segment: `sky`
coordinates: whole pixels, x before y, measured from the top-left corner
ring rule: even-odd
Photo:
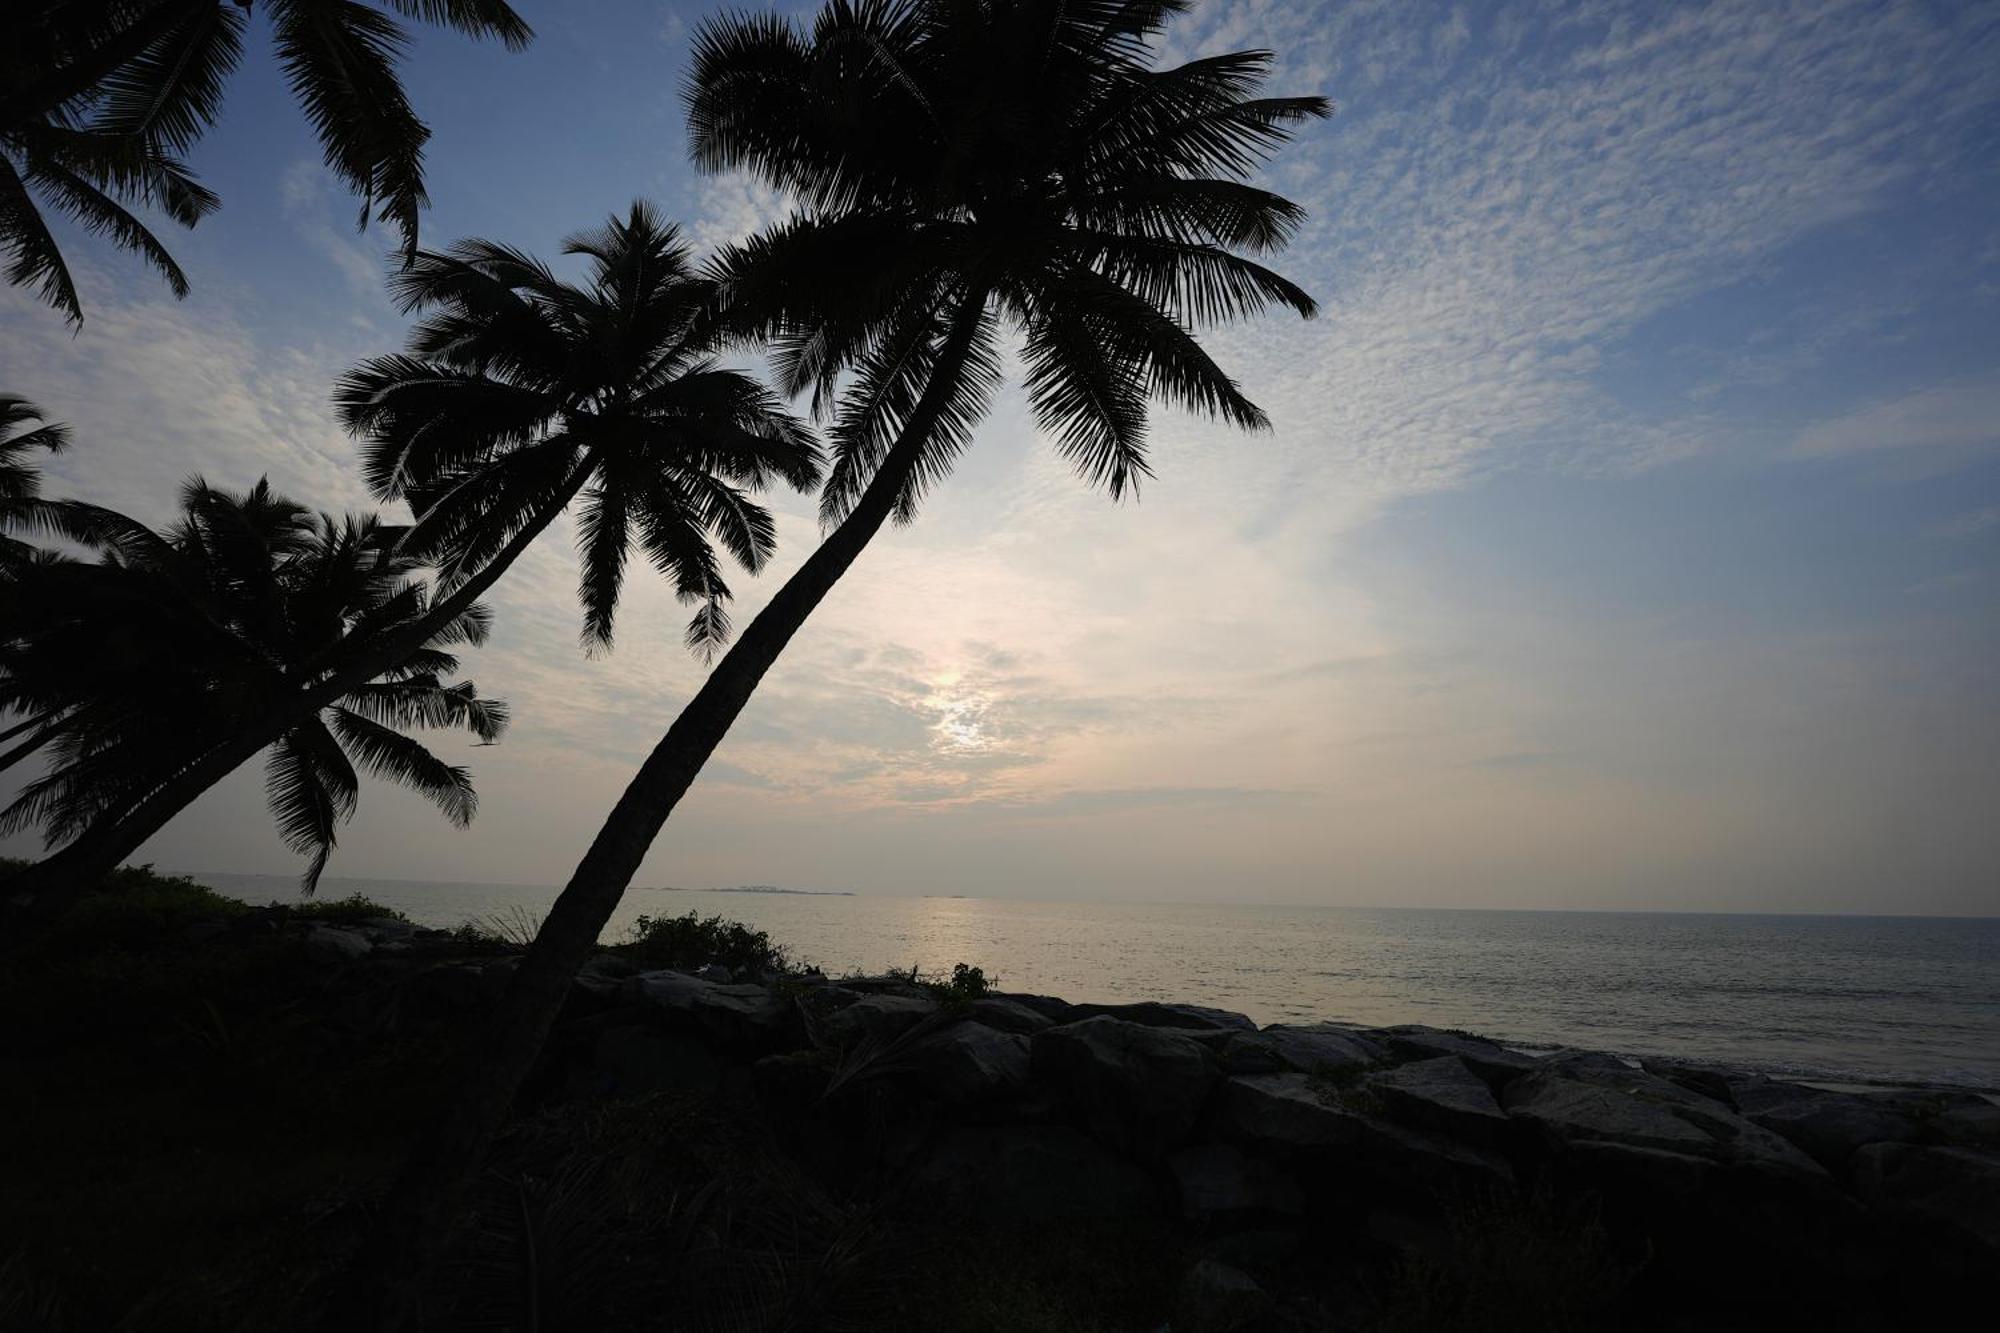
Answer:
[[[1163,62],[1255,45],[1278,52],[1276,92],[1326,94],[1337,104],[1266,175],[1312,215],[1281,267],[1321,299],[1323,314],[1219,329],[1207,341],[1275,423],[1255,436],[1165,411],[1155,419],[1155,478],[1134,503],[1089,490],[1031,427],[1015,378],[964,461],[912,526],[885,531],[791,646],[655,845],[636,882],[1144,901],[2000,914],[2000,8],[1978,2],[1209,0],[1166,35]],[[346,365],[398,347],[406,324],[381,296],[387,233],[354,229],[354,204],[330,178],[259,34],[194,165],[226,206],[170,243],[195,285],[180,303],[132,259],[72,235],[89,315],[78,335],[16,288],[0,291],[0,386],[39,402],[77,434],[46,488],[163,521],[188,474],[240,488],[260,477],[325,508],[371,507],[328,391]],[[782,216],[787,202],[749,177],[699,175],[687,164],[678,90],[693,27],[713,4],[518,2],[540,36],[521,54],[439,33],[419,40],[406,80],[430,126],[428,243],[481,234],[553,256],[562,237],[646,196],[712,247]],[[583,654],[568,532],[542,539],[494,596],[497,632],[466,670],[517,717],[500,747],[438,749],[474,766],[482,812],[463,832],[406,792],[370,783],[331,875],[559,884],[704,669],[679,646],[684,613],[658,585],[630,579],[614,652]],[[250,766],[210,793],[140,852],[165,869],[292,873]],[[763,577],[734,579],[741,625],[818,538],[811,500],[777,496],[782,553]]]

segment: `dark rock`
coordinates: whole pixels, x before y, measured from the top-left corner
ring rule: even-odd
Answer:
[[[587,1061],[570,1074],[568,1094],[575,1097],[633,1098],[663,1091],[706,1093],[716,1088],[721,1066],[703,1042],[685,1033],[665,1030],[649,1024],[624,1024],[602,1027],[592,1041]]]
[[[1686,1199],[1699,1197],[1709,1190],[1720,1166],[1707,1157],[1607,1141],[1579,1140],[1569,1145],[1567,1153],[1571,1165],[1592,1191],[1629,1189],[1647,1196]]]
[[[1280,1073],[1228,1077],[1215,1101],[1214,1124],[1218,1136],[1254,1151],[1280,1157],[1333,1163],[1392,1182],[1400,1181],[1443,1189],[1488,1188],[1510,1184],[1513,1173],[1504,1158],[1434,1134],[1393,1124],[1365,1109],[1366,1097],[1342,1098],[1342,1094],[1301,1073]]]
[[[1736,1103],[1728,1074],[1719,1070],[1664,1061],[1641,1060],[1641,1068],[1649,1073],[1735,1109]]]
[[[1981,1094],[1964,1090],[1942,1089],[1899,1089],[1868,1095],[1873,1099],[1907,1113],[1913,1118],[1926,1141],[1933,1141],[1950,1146],[2000,1148],[2000,1106]]]
[[[1114,1005],[1098,1004],[1080,1004],[1071,1007],[1076,1018],[1109,1017],[1128,1023],[1154,1028],[1212,1030],[1222,1029],[1256,1031],[1256,1024],[1245,1015],[1204,1006],[1149,1001]]]
[[[1371,1074],[1364,1085],[1396,1120],[1486,1146],[1497,1146],[1504,1140],[1510,1121],[1487,1085],[1456,1056],[1439,1056]]]
[[[1865,1202],[1891,1212],[1943,1224],[1973,1237],[1988,1249],[2000,1254],[2000,1154],[1962,1148],[1883,1143],[1865,1146],[1855,1153],[1852,1166],[1856,1191]]]
[[[1580,1061],[1552,1062],[1508,1084],[1500,1100],[1510,1115],[1537,1128],[1553,1145],[1565,1146],[1588,1140],[1699,1157],[1746,1168],[1801,1183],[1826,1184],[1824,1169],[1783,1138],[1740,1117],[1709,1098],[1639,1070]]]
[[[1200,1259],[1187,1269],[1176,1291],[1171,1327],[1179,1333],[1237,1333],[1263,1320],[1275,1308],[1272,1298],[1255,1279],[1241,1270],[1211,1258]]]
[[[1859,1148],[1874,1142],[1909,1142],[1917,1137],[1917,1121],[1904,1109],[1889,1101],[1776,1081],[1749,1084],[1739,1082],[1734,1090],[1740,1112],[1750,1121],[1785,1138],[1822,1163],[1834,1167],[1842,1166]]]
[[[1167,1163],[1177,1185],[1183,1217],[1199,1226],[1235,1225],[1269,1215],[1297,1215],[1304,1210],[1304,1197],[1295,1177],[1267,1160],[1247,1156],[1230,1144],[1206,1143],[1183,1147],[1170,1153]]]
[[[330,925],[310,924],[302,941],[307,957],[324,962],[353,962],[367,955],[374,949],[371,941],[360,931]]]
[[[738,979],[736,973],[727,966],[719,963],[709,963],[695,969],[691,974],[703,980],[721,983],[731,983]]]
[[[845,1047],[857,1046],[867,1040],[886,1042],[894,1039],[937,1012],[938,1004],[927,996],[879,994],[866,996],[821,1020],[820,1029],[825,1038]]]
[[[181,937],[184,942],[191,945],[201,945],[229,934],[229,927],[226,921],[219,920],[194,921],[181,930]]]
[[[626,1001],[647,1004],[666,1027],[693,1034],[724,1048],[764,1049],[781,1043],[789,1030],[793,1014],[790,1002],[760,986],[716,984],[674,971],[655,971],[624,979],[620,993]]]
[[[912,1042],[904,1058],[917,1085],[926,1093],[950,1105],[999,1102],[1016,1097],[1028,1087],[1030,1073],[1029,1039],[1022,1034],[1000,1032],[976,1022],[962,1021]]]
[[[1324,1074],[1337,1074],[1388,1060],[1387,1048],[1352,1030],[1320,1025],[1310,1026],[1273,1025],[1260,1031],[1217,1029],[1202,1032],[1196,1036],[1217,1058],[1225,1072],[1246,1074],[1290,1071]]]
[[[1006,1001],[1033,1011],[1048,1019],[1051,1025],[1059,1025],[1074,1021],[1083,1016],[1076,1011],[1076,1007],[1060,998],[1023,993],[996,993],[989,997]]]
[[[1033,1072],[1074,1103],[1091,1132],[1112,1149],[1150,1160],[1189,1137],[1219,1071],[1201,1045],[1184,1034],[1101,1016],[1039,1031],[1031,1040]]]
[[[1159,1212],[1163,1201],[1147,1171],[1110,1153],[1079,1131],[1066,1125],[966,1126],[946,1133],[913,1172],[912,1184],[921,1196],[993,1221],[1039,1225],[1069,1220],[1130,1218]]]
[[[967,1014],[973,1020],[998,1031],[1028,1035],[1054,1025],[1056,1020],[1040,1010],[1009,997],[990,995],[972,1001]]]
[[[1457,1055],[1472,1072],[1496,1087],[1535,1068],[1539,1062],[1534,1058],[1502,1047],[1484,1038],[1418,1025],[1403,1025],[1374,1030],[1370,1035],[1387,1046],[1396,1057],[1408,1061],[1431,1059],[1446,1055]]]

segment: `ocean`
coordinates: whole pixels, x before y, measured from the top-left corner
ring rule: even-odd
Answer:
[[[639,914],[717,913],[766,931],[794,956],[832,973],[976,963],[1001,987],[1083,1001],[1178,1000],[1240,1011],[1261,1022],[1420,1023],[1471,1030],[1527,1050],[1571,1046],[1640,1057],[1658,1056],[1830,1081],[1941,1084],[2000,1090],[2000,919],[1415,909],[1065,902],[947,897],[849,896],[633,889],[605,935],[615,939]],[[363,893],[425,924],[539,916],[556,894],[552,888],[504,884],[425,883],[327,878],[321,896]],[[217,889],[256,902],[292,899],[296,882],[285,877],[200,874]]]

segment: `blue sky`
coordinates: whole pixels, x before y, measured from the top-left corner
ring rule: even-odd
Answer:
[[[2000,653],[2000,12],[1979,3],[1213,3],[1170,32],[1163,60],[1252,45],[1278,50],[1280,91],[1328,93],[1340,107],[1269,173],[1314,214],[1284,266],[1323,299],[1323,317],[1218,330],[1211,342],[1277,423],[1261,438],[1166,414],[1156,429],[1158,477],[1135,505],[1087,493],[1040,442],[1011,393],[919,523],[881,539],[782,662],[649,858],[640,881],[1143,899],[1975,913],[2000,912]],[[179,304],[127,259],[77,240],[90,317],[76,338],[19,292],[0,294],[0,378],[78,429],[53,487],[159,519],[187,473],[242,486],[261,474],[328,507],[366,503],[326,387],[351,360],[396,346],[402,324],[380,296],[383,235],[359,233],[264,49],[253,44],[220,126],[193,156],[226,208],[174,245],[197,289]],[[414,100],[431,124],[429,241],[481,233],[551,254],[562,236],[643,194],[713,245],[781,215],[786,202],[752,181],[691,173],[676,99],[690,27],[711,5],[524,2],[539,39],[523,54],[427,34],[408,67]],[[698,678],[666,595],[639,587],[612,655],[577,652],[573,558],[552,534],[496,598],[501,628],[471,672],[520,716],[502,747],[472,751],[484,813],[462,834],[397,792],[369,791],[334,874],[558,882],[643,754]],[[286,871],[250,771],[224,784],[144,853],[176,869]],[[781,503],[782,575],[815,538],[809,505]],[[776,582],[739,583],[746,614]]]

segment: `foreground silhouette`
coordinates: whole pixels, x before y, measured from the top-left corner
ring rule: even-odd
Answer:
[[[293,673],[339,653],[351,637],[426,619],[426,587],[412,580],[419,562],[395,550],[400,531],[370,517],[318,515],[259,484],[238,496],[196,481],[184,488],[181,520],[164,534],[110,511],[70,504],[60,519],[64,532],[96,548],[94,561],[47,556],[10,570],[5,582],[8,610],[0,632],[0,709],[20,715],[28,736],[0,758],[0,769],[39,754],[47,766],[0,815],[0,834],[35,826],[52,842],[130,807],[169,775],[185,753],[272,694],[289,694]],[[284,841],[309,860],[303,887],[311,893],[358,798],[357,767],[416,791],[462,827],[478,805],[468,771],[437,758],[405,729],[458,727],[489,743],[506,727],[506,707],[478,696],[472,683],[446,684],[459,665],[447,648],[484,639],[486,614],[472,607],[429,632],[422,644],[389,668],[268,738],[267,792]]]
[[[641,766],[550,912],[437,1122],[417,1145],[358,1261],[342,1322],[402,1327],[466,1182],[503,1123],[568,989],[661,826],[786,644],[892,514],[907,520],[968,444],[998,385],[1002,325],[1022,333],[1030,403],[1040,423],[1085,477],[1119,495],[1145,475],[1146,404],[1155,397],[1253,428],[1266,419],[1190,335],[1190,329],[1280,304],[1309,316],[1312,299],[1278,274],[1234,252],[1280,249],[1303,217],[1297,205],[1242,182],[1301,122],[1327,113],[1322,98],[1259,98],[1271,53],[1241,51],[1158,72],[1147,68],[1149,42],[1186,3],[1132,4],[1017,0],[980,5],[916,2],[827,5],[807,33],[776,17],[726,18],[699,30],[688,97],[693,153],[704,168],[746,167],[799,196],[807,213],[748,242],[722,259],[720,296],[732,328],[770,338],[785,389],[809,390],[832,417],[833,464],[822,502],[832,532],[746,629]]]
[[[23,6],[0,27],[0,243],[13,253],[7,281],[38,284],[43,299],[77,325],[84,315],[75,283],[37,204],[37,197],[88,230],[140,254],[161,272],[178,298],[189,290],[185,276],[152,231],[123,205],[153,207],[181,226],[192,227],[221,201],[197,182],[180,158],[218,119],[227,82],[241,59],[243,34],[256,0],[69,0]],[[327,167],[362,201],[361,222],[373,215],[398,227],[406,252],[414,252],[425,195],[422,156],[429,132],[410,105],[397,69],[410,36],[392,14],[347,0],[263,0],[277,55],[294,96],[319,137]],[[390,0],[383,8],[522,49],[533,32],[503,0]]]
[[[199,736],[175,771],[138,801],[98,820],[71,845],[7,883],[11,892],[72,897],[98,882],[190,803],[293,726],[398,662],[467,611],[579,495],[585,640],[609,644],[628,549],[635,544],[697,609],[689,628],[690,645],[706,651],[726,634],[728,593],[712,540],[754,573],[775,545],[771,517],[750,495],[778,482],[804,488],[818,480],[820,464],[811,436],[754,378],[714,366],[713,284],[694,274],[678,232],[643,204],[571,240],[565,251],[591,260],[586,283],[562,283],[537,261],[490,241],[466,241],[442,253],[422,253],[390,282],[401,308],[426,316],[411,332],[408,355],[378,357],[350,371],[337,390],[337,406],[350,427],[367,435],[365,470],[372,490],[384,500],[407,499],[421,519],[398,543],[399,555],[440,565],[442,596],[421,619],[365,627],[332,656],[296,663],[290,693],[276,692]]]

